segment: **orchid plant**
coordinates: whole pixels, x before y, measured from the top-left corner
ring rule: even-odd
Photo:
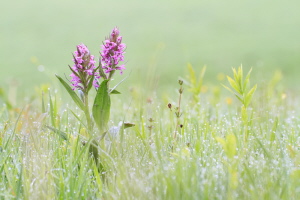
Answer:
[[[88,134],[91,140],[98,137],[98,141],[104,138],[104,137],[109,130],[108,123],[110,115],[111,100],[110,94],[121,94],[115,88],[111,89],[109,88],[109,84],[113,77],[116,71],[118,71],[122,74],[125,69],[125,65],[120,63],[125,60],[124,59],[126,45],[122,41],[118,28],[114,28],[108,37],[106,38],[101,47],[99,62],[97,68],[96,65],[95,56],[91,54],[87,46],[83,44],[79,44],[76,51],[73,54],[73,59],[74,65],[69,67],[72,73],[70,75],[71,78],[70,85],[63,79],[57,75],[56,76],[79,108],[84,112],[86,120]],[[89,93],[92,88],[95,88],[97,92],[91,109],[89,105]],[[123,124],[123,128],[131,127],[134,124],[127,123]],[[94,130],[94,124],[97,125],[100,135]],[[92,111],[92,115],[90,114],[90,110]]]

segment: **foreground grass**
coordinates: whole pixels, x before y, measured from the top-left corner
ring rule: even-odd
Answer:
[[[59,98],[55,98],[60,94],[52,95],[52,102],[43,111],[40,97],[25,101],[22,108],[5,104],[0,110],[1,151],[0,158],[0,198],[6,199],[171,199],[296,199],[300,195],[299,142],[299,97],[294,97],[292,92],[282,90],[275,76],[270,82],[259,85],[251,104],[252,120],[248,128],[249,136],[245,141],[244,134],[245,130],[240,113],[241,105],[220,86],[210,86],[194,99],[194,93],[188,92],[188,86],[184,84],[184,91],[181,104],[182,114],[178,120],[174,114],[174,109],[178,104],[178,99],[166,97],[164,99],[148,93],[144,95],[141,88],[132,88],[130,97],[122,98],[114,97],[111,126],[123,120],[136,123],[136,127],[121,131],[117,137],[105,140],[105,148],[101,150],[101,170],[89,156],[88,145],[82,145],[78,135],[85,135],[85,128],[72,114],[71,109],[78,115],[83,114],[73,106],[66,104]],[[55,133],[46,128],[50,124],[71,135],[68,143]],[[177,119],[182,125],[175,140],[174,135]],[[168,95],[174,96],[175,83]],[[167,107],[168,102],[172,104],[173,112]],[[44,97],[44,102],[49,102],[49,98]]]

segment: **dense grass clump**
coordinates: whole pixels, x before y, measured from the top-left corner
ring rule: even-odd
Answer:
[[[107,133],[99,149],[99,159],[95,160],[89,149],[91,141],[85,140],[87,131],[82,121],[83,113],[73,104],[66,104],[58,97],[60,93],[53,94],[44,89],[43,93],[34,98],[21,103],[22,107],[11,105],[5,93],[1,90],[2,100],[0,131],[1,152],[0,157],[0,198],[5,199],[163,199],[296,199],[300,195],[299,144],[299,97],[295,97],[288,91],[283,90],[278,80],[278,71],[272,80],[267,83],[258,82],[257,90],[247,108],[247,121],[245,122],[242,103],[217,83],[213,86],[205,86],[202,79],[204,71],[198,80],[191,68],[189,78],[168,91],[168,95],[164,98],[149,94],[144,95],[141,88],[133,88],[129,96],[123,99],[112,96],[111,120],[109,126],[115,126],[122,120],[134,122],[135,126],[129,129],[119,129],[117,134]],[[175,88],[181,88],[180,101],[173,92]],[[67,139],[62,138],[62,133],[66,134]],[[55,126],[55,129],[50,129],[46,126]],[[194,89],[198,86],[200,90]]]

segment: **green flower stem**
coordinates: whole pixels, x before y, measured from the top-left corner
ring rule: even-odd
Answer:
[[[85,93],[84,100],[84,112],[86,116],[88,131],[89,134],[93,133],[92,132],[93,127],[92,126],[92,121],[90,115],[88,103],[88,95],[89,94]]]
[[[112,80],[111,79],[115,72],[115,70],[114,70],[110,72],[108,78],[108,80]]]

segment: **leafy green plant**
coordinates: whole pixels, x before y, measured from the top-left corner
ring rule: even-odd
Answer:
[[[187,66],[189,74],[187,83],[189,87],[189,91],[192,92],[194,101],[197,102],[199,102],[199,95],[200,95],[203,83],[203,79],[206,71],[206,66],[203,67],[200,72],[199,76],[197,77],[195,72],[194,69],[191,64],[188,64]]]
[[[243,70],[242,66],[240,66],[237,71],[235,68],[232,69],[233,73],[233,78],[227,76],[228,81],[231,87],[231,88],[228,87],[224,85],[223,86],[228,90],[235,95],[238,100],[242,103],[241,110],[241,117],[243,121],[245,133],[244,137],[245,141],[248,139],[248,127],[249,125],[252,121],[252,114],[250,117],[248,108],[253,96],[254,92],[256,91],[257,85],[254,85],[251,89],[250,86],[250,75],[252,70],[249,71],[245,78],[243,76]]]
[[[56,76],[78,107],[85,114],[87,131],[89,138],[82,139],[83,142],[85,140],[90,141],[90,151],[97,160],[98,158],[98,148],[100,148],[100,142],[109,131],[108,123],[110,118],[111,98],[111,94],[120,94],[120,92],[116,90],[116,86],[110,89],[109,86],[114,74],[118,70],[122,73],[125,68],[124,65],[120,65],[119,63],[124,60],[124,51],[126,46],[122,41],[122,36],[119,35],[119,30],[115,27],[109,36],[105,41],[102,46],[101,56],[98,67],[95,66],[94,56],[90,54],[88,48],[83,44],[78,45],[77,48],[73,55],[74,67],[69,67],[72,73],[70,76],[72,77],[71,83],[72,87],[63,79],[57,75]],[[54,121],[56,110],[51,99],[50,95],[50,108],[52,127],[47,127],[59,135],[62,139],[66,140],[69,138],[67,134],[57,129]],[[94,99],[92,110],[89,105],[90,90],[94,87],[96,90],[96,95]],[[134,126],[134,124],[128,123],[121,123],[124,125],[118,129],[118,130]],[[76,118],[82,123],[79,117],[72,111],[71,111]],[[94,123],[97,127],[97,132],[94,126]],[[74,91],[78,90],[78,94]],[[93,114],[89,114],[91,110]]]

